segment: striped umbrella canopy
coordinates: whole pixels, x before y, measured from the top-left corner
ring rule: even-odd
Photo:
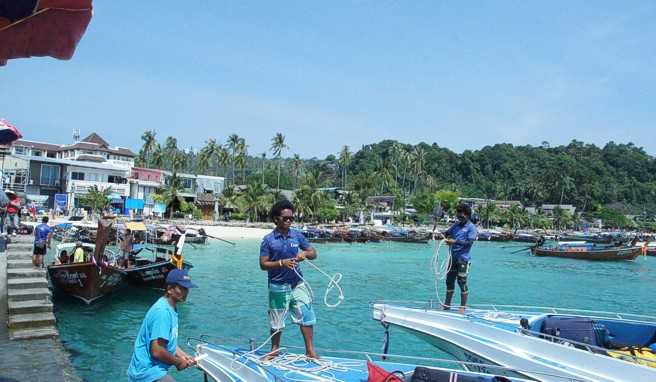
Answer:
[[[8,145],[10,144],[18,139],[22,138],[22,135],[19,130],[8,122],[4,120],[0,120],[0,145]]]
[[[67,60],[73,56],[76,47],[86,30],[92,16],[92,0],[0,0],[0,66],[6,65],[8,59],[21,58],[36,56],[49,56],[60,59]]]

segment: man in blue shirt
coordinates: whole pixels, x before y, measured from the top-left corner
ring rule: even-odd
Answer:
[[[37,269],[43,267],[43,258],[47,251],[51,246],[52,230],[48,224],[49,219],[46,215],[42,219],[42,223],[36,226],[34,230],[34,246],[32,260],[33,267]]]
[[[446,296],[443,308],[447,311],[451,306],[451,302],[455,289],[455,282],[457,281],[461,291],[461,298],[459,312],[464,314],[468,296],[467,278],[470,262],[470,251],[474,242],[477,237],[477,230],[474,224],[470,221],[472,213],[470,206],[463,204],[459,204],[456,209],[456,217],[458,221],[449,228],[444,234],[446,243],[450,246],[451,260],[451,266],[447,274],[446,283],[447,289]]]
[[[284,200],[276,203],[272,208],[270,215],[276,226],[274,230],[263,238],[260,250],[260,269],[268,271],[269,297],[269,317],[272,339],[270,358],[277,356],[280,345],[282,330],[285,326],[286,315],[290,312],[293,322],[300,325],[300,330],[304,339],[306,350],[306,355],[311,358],[318,358],[313,347],[313,326],[317,321],[311,304],[312,300],[311,292],[305,284],[298,264],[306,259],[313,260],[317,258],[316,251],[301,232],[290,229],[292,223],[294,219],[294,207],[291,202]]]
[[[195,289],[196,285],[192,283],[187,270],[173,269],[168,274],[166,280],[166,292],[148,311],[142,324],[134,344],[134,352],[127,373],[129,382],[175,382],[173,378],[166,373],[172,364],[179,370],[183,370],[197,362],[178,346],[178,325],[177,304],[186,300],[190,287]]]

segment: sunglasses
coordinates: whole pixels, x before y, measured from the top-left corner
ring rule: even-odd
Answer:
[[[281,216],[278,218],[282,221],[287,222],[292,222],[294,221],[294,217],[286,216]]]

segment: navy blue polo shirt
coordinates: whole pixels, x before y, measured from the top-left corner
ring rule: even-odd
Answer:
[[[294,229],[290,229],[286,238],[277,228],[265,236],[262,241],[260,251],[260,256],[266,256],[271,261],[276,261],[295,258],[300,250],[306,250],[312,247],[302,233]],[[288,283],[292,285],[298,284],[301,280],[294,270],[285,267],[271,270],[268,271],[268,277],[269,283],[280,284]],[[297,272],[302,275],[300,267],[297,267]]]
[[[445,236],[455,239],[455,243],[451,246],[451,252],[453,260],[457,263],[466,263],[470,261],[470,251],[474,242],[477,237],[477,230],[475,225],[468,220],[465,224],[455,223],[445,232]]]

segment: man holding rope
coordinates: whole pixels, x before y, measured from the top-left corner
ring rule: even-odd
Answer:
[[[302,278],[302,274],[298,264],[306,259],[314,261],[317,257],[316,251],[301,232],[291,229],[294,218],[294,207],[291,202],[284,200],[274,204],[269,214],[276,226],[274,230],[263,238],[260,250],[260,269],[268,271],[269,299],[269,317],[272,346],[269,358],[277,356],[280,346],[281,337],[287,314],[291,314],[293,322],[300,325],[300,330],[304,339],[307,357],[318,359],[313,346],[313,325],[317,322],[312,305],[312,295]]]
[[[476,227],[470,220],[472,215],[472,211],[469,205],[460,203],[456,208],[456,217],[458,221],[454,224],[444,233],[445,238],[445,243],[450,246],[451,265],[448,271],[446,279],[446,284],[447,288],[445,301],[442,309],[449,310],[451,306],[451,302],[455,289],[455,283],[457,279],[461,294],[459,313],[464,314],[468,296],[467,278],[470,264],[470,251],[474,242],[477,237],[477,231]]]

